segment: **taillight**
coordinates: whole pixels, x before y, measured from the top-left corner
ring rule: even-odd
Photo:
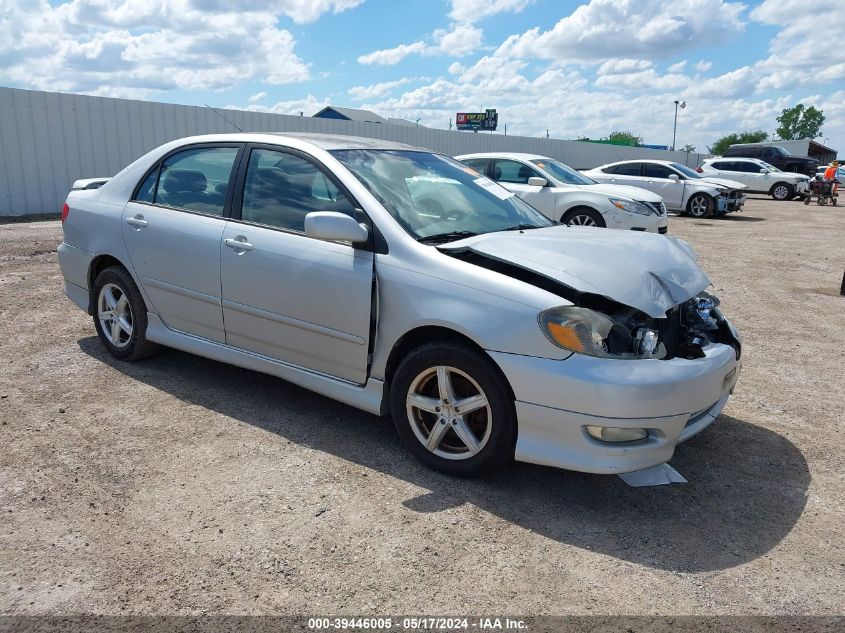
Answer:
[[[694,170],[699,173],[703,173],[703,169],[700,167],[698,167]]]
[[[61,214],[61,222],[64,223],[67,218],[68,215],[70,210],[69,206],[66,202],[62,207]]]

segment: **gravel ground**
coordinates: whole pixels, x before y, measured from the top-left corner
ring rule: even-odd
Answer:
[[[845,508],[843,454],[845,395],[845,298],[838,295],[845,262],[845,210],[760,199],[749,201],[743,214],[716,221],[671,217],[670,232],[692,242],[726,310],[745,336],[745,363],[736,394],[714,426],[679,448],[671,464],[690,480],[686,485],[632,489],[613,476],[594,476],[517,464],[492,480],[454,480],[421,467],[401,448],[389,422],[331,401],[277,379],[170,350],[138,365],[111,360],[97,341],[91,320],[63,297],[55,249],[62,236],[59,222],[0,224],[0,614],[452,614],[475,613],[556,614],[845,614]]]

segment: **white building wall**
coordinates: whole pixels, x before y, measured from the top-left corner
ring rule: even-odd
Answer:
[[[191,135],[237,131],[224,117],[246,132],[321,132],[381,138],[428,148],[450,155],[487,151],[513,151],[548,155],[581,170],[617,160],[639,158],[669,159],[696,166],[707,154],[675,152],[573,141],[442,130],[420,126],[386,125],[233,110],[218,110],[223,116],[206,107],[45,92],[0,87],[0,216],[52,213],[58,213],[74,179],[112,175],[148,151],[170,140]]]

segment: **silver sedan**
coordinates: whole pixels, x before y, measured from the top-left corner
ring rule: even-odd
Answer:
[[[375,414],[391,413],[397,432],[413,454],[432,467],[457,475],[481,475],[515,459],[594,473],[624,473],[648,468],[669,461],[676,445],[714,422],[732,391],[740,369],[741,339],[706,289],[710,285],[686,242],[664,236],[557,225],[492,180],[446,156],[380,140],[314,135],[231,134],[194,137],[170,142],[137,160],[100,187],[72,190],[62,213],[64,238],[58,252],[67,296],[90,315],[103,345],[116,359],[139,361],[164,345],[273,375]]]

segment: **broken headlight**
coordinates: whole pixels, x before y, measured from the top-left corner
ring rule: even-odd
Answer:
[[[570,351],[597,357],[622,359],[661,358],[665,355],[665,347],[659,342],[657,331],[643,326],[634,329],[601,313],[585,308],[572,306],[553,308],[543,312],[538,316],[541,328],[548,339],[557,346]]]

